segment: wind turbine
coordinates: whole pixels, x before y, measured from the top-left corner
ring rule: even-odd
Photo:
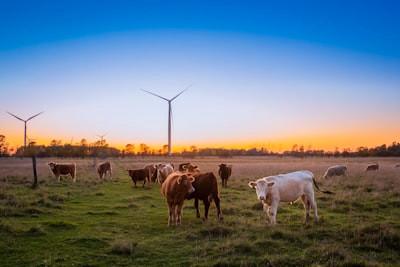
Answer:
[[[103,138],[108,134],[105,134],[101,135],[95,135],[100,138],[100,142],[102,145],[105,139]]]
[[[169,99],[166,98],[149,91],[142,89],[141,90],[147,93],[162,99],[168,102],[168,155],[170,156],[172,153],[171,133],[172,123],[172,102],[177,98],[183,93],[191,87],[193,85],[189,85],[183,90],[175,96],[173,98]]]
[[[38,113],[32,116],[25,120],[7,111],[8,114],[23,122],[24,122],[24,150],[26,149],[27,137],[27,123],[34,118],[42,114],[43,112]]]

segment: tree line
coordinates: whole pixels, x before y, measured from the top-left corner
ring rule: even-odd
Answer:
[[[327,151],[316,149],[306,148],[301,145],[294,145],[292,149],[280,153],[271,151],[264,147],[259,148],[241,149],[211,148],[198,148],[194,145],[173,154],[177,156],[189,157],[204,156],[230,157],[237,156],[282,156],[305,157],[400,157],[400,143],[394,142],[389,145],[384,144],[379,146],[369,148],[367,147],[360,147],[353,151],[350,149],[335,149],[335,151]],[[39,145],[34,142],[29,143],[27,149],[38,157],[117,157],[146,156],[162,156],[167,154],[168,146],[165,145],[157,149],[144,144],[135,145],[133,144],[128,144],[122,149],[115,148],[110,146],[104,138],[90,144],[86,139],[82,139],[79,143],[72,144],[68,143],[63,144],[60,140],[52,140],[49,145]],[[0,134],[0,157],[6,157],[13,156],[20,157],[26,155],[26,151],[24,151],[24,147],[20,147],[15,150],[11,149],[7,141],[5,136]]]

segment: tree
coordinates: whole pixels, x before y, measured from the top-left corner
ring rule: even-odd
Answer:
[[[6,137],[4,135],[0,135],[0,157],[9,156],[8,142],[7,144],[6,140]]]
[[[125,147],[125,155],[130,156],[134,155],[135,153],[135,146],[132,144],[127,144]]]

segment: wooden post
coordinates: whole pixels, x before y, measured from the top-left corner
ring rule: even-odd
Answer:
[[[32,186],[32,188],[36,188],[38,185],[37,171],[36,164],[36,157],[34,154],[32,157],[33,174],[33,178],[34,178]]]

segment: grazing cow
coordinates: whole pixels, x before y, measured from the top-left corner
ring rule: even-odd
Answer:
[[[195,180],[192,184],[195,190],[194,192],[187,196],[187,199],[195,199],[194,203],[196,211],[197,218],[200,218],[199,206],[198,201],[202,200],[204,204],[205,210],[204,220],[208,220],[208,213],[211,202],[214,201],[217,209],[217,215],[219,220],[223,219],[220,207],[220,200],[217,179],[211,171],[210,173],[200,173],[192,174]]]
[[[329,178],[335,176],[346,176],[347,168],[346,166],[342,165],[336,165],[328,168],[323,176],[324,179]]]
[[[128,170],[128,173],[132,180],[136,188],[136,185],[137,181],[143,181],[143,188],[145,185],[147,180],[148,182],[149,180],[149,172],[145,169],[136,169],[132,170]]]
[[[76,164],[60,164],[52,162],[48,163],[48,164],[51,170],[55,176],[58,180],[60,183],[60,177],[62,176],[66,176],[70,175],[72,178],[74,183],[75,181],[76,183]]]
[[[395,167],[395,168],[399,168],[400,166],[400,164],[396,164]]]
[[[187,195],[193,193],[195,190],[192,184],[194,178],[189,174],[184,173],[180,172],[175,172],[170,174],[164,182],[161,187],[161,192],[163,196],[167,199],[168,209],[169,211],[168,226],[171,226],[173,224],[180,225],[182,221],[182,209],[184,201]]]
[[[220,164],[218,173],[222,181],[222,187],[227,187],[227,182],[230,176],[231,176],[232,170],[232,165],[222,164]]]
[[[152,182],[154,183],[156,181],[157,177],[157,173],[158,173],[157,169],[157,165],[155,164],[150,164],[145,166],[144,167],[144,168],[147,172],[148,170],[149,183]]]
[[[371,164],[367,166],[366,171],[378,171],[379,169],[379,164],[375,163],[377,164]]]
[[[108,172],[110,179],[112,176],[112,170],[111,163],[107,161],[107,162],[100,163],[97,168],[97,171],[100,179],[104,179]]]
[[[158,181],[161,185],[163,183],[170,174],[174,172],[174,169],[172,164],[168,163],[166,164],[158,164],[157,168],[159,173],[158,177]]]
[[[308,223],[310,210],[312,208],[314,212],[314,221],[318,223],[318,217],[317,206],[314,195],[314,191],[313,184],[318,191],[329,194],[334,194],[329,191],[321,191],[315,181],[313,173],[309,171],[297,171],[295,172],[266,177],[248,183],[249,187],[256,189],[257,198],[263,203],[264,210],[267,214],[270,224],[276,224],[276,218],[279,202],[293,202],[300,198],[304,204],[306,217],[306,223]]]

